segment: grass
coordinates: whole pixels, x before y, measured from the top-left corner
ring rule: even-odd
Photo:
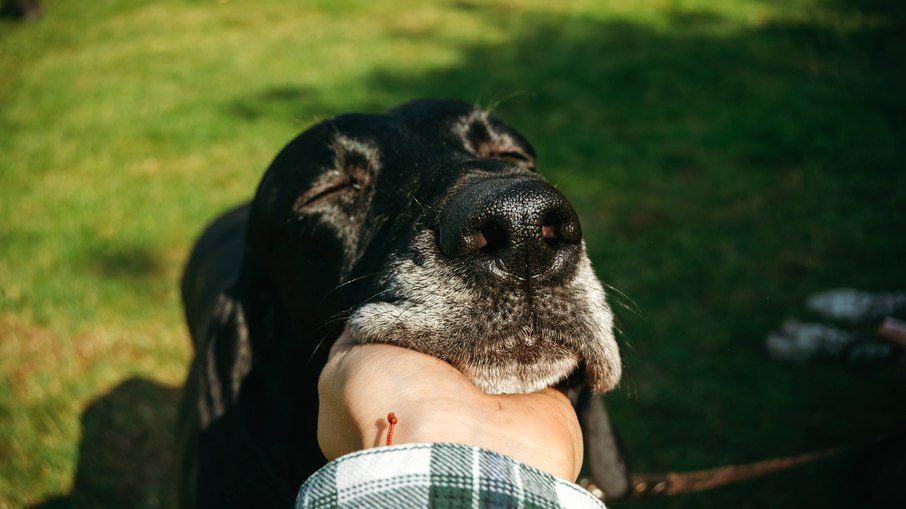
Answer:
[[[541,171],[575,201],[598,275],[627,295],[641,311],[621,311],[627,378],[607,401],[636,472],[702,468],[831,446],[903,426],[906,386],[891,365],[831,363],[784,366],[767,358],[763,338],[786,317],[806,317],[801,301],[810,292],[845,286],[881,291],[906,288],[906,148],[905,9],[893,0],[550,2],[527,0],[425,2],[404,10],[391,1],[231,1],[45,0],[46,18],[31,24],[0,22],[0,507],[167,507],[173,502],[168,430],[190,353],[176,288],[180,270],[195,235],[220,210],[250,197],[266,165],[287,140],[316,120],[345,111],[378,111],[417,96],[456,97],[485,104],[503,99],[496,112],[535,143]],[[844,481],[854,465],[839,460],[712,492],[652,502],[612,503],[612,507],[777,507],[861,505],[860,487]]]

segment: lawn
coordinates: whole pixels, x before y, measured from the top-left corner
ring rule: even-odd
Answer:
[[[45,18],[33,23],[0,22],[0,507],[170,507],[173,487],[170,428],[191,353],[176,288],[194,236],[220,211],[251,196],[271,157],[295,134],[321,119],[346,111],[380,111],[416,96],[453,97],[489,106],[534,142],[541,171],[571,199],[579,212],[594,265],[609,286],[620,317],[626,375],[620,388],[606,398],[635,472],[703,468],[832,446],[902,427],[906,413],[906,382],[890,362],[781,364],[767,357],[763,339],[787,317],[809,318],[801,302],[811,292],[843,286],[882,291],[906,288],[906,10],[897,0],[544,1],[540,0],[428,1],[404,9],[395,1],[43,0]],[[710,492],[652,501],[612,503],[611,507],[861,507],[863,488],[849,477],[857,463],[845,458]]]

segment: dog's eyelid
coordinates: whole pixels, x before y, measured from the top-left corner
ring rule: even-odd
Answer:
[[[299,197],[294,204],[293,209],[297,213],[308,207],[319,204],[331,196],[341,193],[345,189],[360,189],[360,184],[348,175],[346,175],[341,172],[334,170],[329,173],[323,178]]]
[[[379,166],[380,154],[379,150],[370,142],[349,138],[345,136],[338,136],[333,145],[334,155],[334,165],[333,170],[351,177],[356,180],[367,182],[378,170]]]
[[[523,152],[513,149],[501,151],[496,154],[497,157],[503,159],[507,159],[520,162],[528,163],[532,163],[532,158]]]

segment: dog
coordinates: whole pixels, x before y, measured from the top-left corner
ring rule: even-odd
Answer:
[[[526,393],[557,384],[583,388],[585,394],[606,392],[617,385],[621,372],[620,352],[613,332],[613,315],[586,253],[579,218],[567,199],[535,171],[535,151],[522,135],[478,107],[460,101],[423,99],[409,102],[381,114],[345,114],[321,122],[292,140],[276,157],[264,175],[252,201],[227,212],[211,224],[196,243],[184,273],[182,291],[186,317],[195,350],[181,411],[182,502],[185,507],[289,507],[304,480],[326,462],[316,442],[317,381],[332,342],[345,326],[356,343],[392,343],[449,361],[485,393]],[[606,414],[589,395],[575,403],[591,410],[582,421],[587,433],[611,439]],[[600,468],[621,467],[613,446],[606,446]]]

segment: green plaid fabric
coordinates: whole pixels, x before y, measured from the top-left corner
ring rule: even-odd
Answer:
[[[430,444],[409,444],[369,449],[346,455],[327,464],[308,479],[301,488],[296,503],[297,509],[334,508],[516,508],[524,509],[587,508],[604,509],[603,503],[579,486],[557,478],[505,456],[483,449],[457,444],[434,443]]]

